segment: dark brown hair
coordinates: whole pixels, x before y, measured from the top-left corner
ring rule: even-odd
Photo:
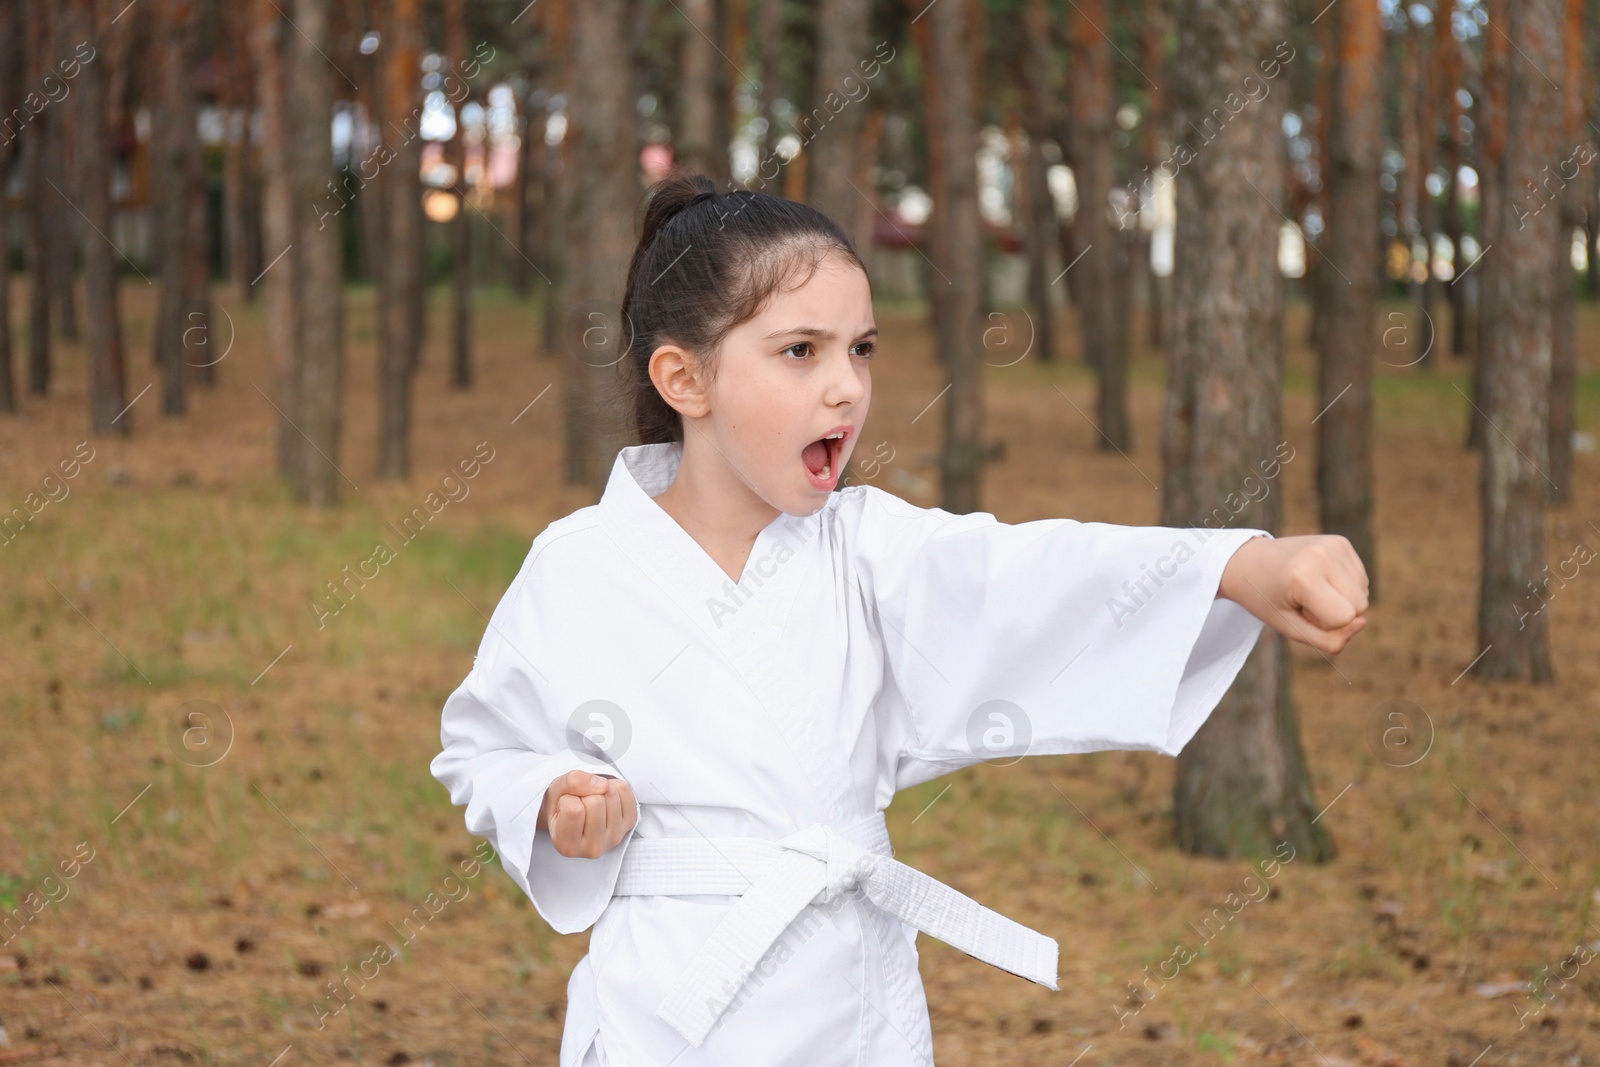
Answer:
[[[733,328],[755,316],[773,293],[803,285],[829,253],[839,253],[867,271],[849,237],[830,217],[808,205],[745,189],[716,194],[712,179],[700,174],[675,173],[652,185],[644,201],[641,234],[629,268],[621,310],[622,333],[628,344],[621,363],[632,405],[635,430],[640,443],[682,442],[683,428],[679,414],[661,396],[648,374],[650,357],[661,344],[677,344],[692,353],[708,374],[714,374],[716,349]]]

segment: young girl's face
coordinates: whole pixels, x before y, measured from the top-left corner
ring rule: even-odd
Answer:
[[[812,514],[825,504],[855,446],[868,412],[871,390],[870,363],[877,335],[867,277],[854,262],[830,253],[801,287],[774,294],[756,316],[731,330],[722,344],[715,376],[707,390],[709,411],[699,428],[712,437],[717,450],[749,488],[775,509],[795,515]]]

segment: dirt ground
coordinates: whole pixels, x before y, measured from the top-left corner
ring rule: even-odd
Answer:
[[[474,839],[430,773],[443,701],[468,670],[487,616],[543,525],[593,499],[561,484],[558,368],[537,355],[538,316],[506,295],[484,294],[475,324],[481,385],[465,395],[447,386],[442,297],[434,306],[417,392],[414,477],[400,485],[375,479],[375,371],[371,290],[350,292],[343,508],[318,514],[290,506],[274,475],[270,365],[261,310],[220,289],[212,351],[226,350],[215,392],[192,391],[186,417],[162,417],[159,383],[132,406],[130,439],[89,438],[81,345],[60,344],[53,393],[0,423],[0,505],[52,487],[56,497],[0,551],[0,722],[0,903],[14,925],[0,932],[0,1064],[554,1064],[569,973],[588,937],[553,935],[501,870],[474,867]],[[1150,753],[1100,753],[973,768],[900,794],[888,815],[899,857],[1062,942],[1061,993],[1020,981],[925,937],[919,940],[940,1065],[1084,1064],[1565,1065],[1600,1064],[1600,813],[1600,579],[1586,567],[1550,600],[1555,684],[1485,683],[1462,673],[1477,654],[1478,456],[1462,448],[1471,379],[1448,355],[1433,372],[1383,367],[1377,391],[1377,568],[1383,588],[1367,629],[1336,662],[1295,645],[1294,689],[1317,800],[1339,853],[1332,863],[1284,862],[1263,899],[1250,862],[1188,858],[1171,845],[1171,760]],[[988,434],[1006,443],[985,487],[984,507],[1009,522],[1053,515],[1140,524],[1157,522],[1161,359],[1142,349],[1132,375],[1137,444],[1126,456],[1094,450],[1091,381],[1074,352],[1050,368],[1030,360],[988,371]],[[942,381],[917,309],[883,306],[872,412],[856,456],[889,455],[874,484],[932,506]],[[1292,307],[1284,435],[1296,451],[1279,478],[1290,534],[1315,531],[1313,402],[1303,307]],[[311,606],[449,472],[484,442],[494,451],[469,488],[335,615]],[[1551,565],[1600,542],[1600,466],[1590,438],[1576,460],[1576,499],[1547,517]],[[1600,308],[1583,308],[1579,430],[1600,426]],[[155,289],[126,284],[131,398],[152,381],[147,330]],[[1393,767],[1369,738],[1395,701],[1411,702],[1415,763]],[[343,1006],[328,990],[383,945],[399,949]],[[75,457],[75,477],[44,480]]]

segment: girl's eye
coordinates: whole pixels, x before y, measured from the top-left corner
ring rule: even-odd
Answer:
[[[865,341],[852,346],[851,354],[870,359],[875,353],[876,347],[875,342]],[[812,344],[808,342],[799,342],[781,350],[786,354],[794,354],[798,350],[802,350],[795,358],[803,359],[811,354]]]

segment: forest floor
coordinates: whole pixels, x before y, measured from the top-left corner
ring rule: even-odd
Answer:
[[[439,745],[439,708],[469,668],[487,617],[542,527],[594,498],[560,483],[560,390],[555,363],[538,358],[536,313],[505,295],[484,294],[474,323],[480,386],[463,394],[447,386],[442,292],[433,304],[416,405],[413,478],[398,484],[375,479],[376,375],[370,289],[351,290],[341,508],[320,514],[290,506],[274,474],[274,414],[262,309],[219,289],[218,388],[192,391],[186,418],[162,417],[159,383],[132,406],[130,439],[88,438],[82,345],[61,344],[50,398],[24,397],[24,418],[0,420],[0,503],[9,510],[81,446],[88,460],[4,552],[0,646],[0,906],[25,909],[22,928],[0,931],[0,1064],[554,1064],[569,974],[588,936],[555,936],[502,871],[470,871],[475,840],[427,768]],[[1250,861],[1191,858],[1171,843],[1172,760],[1150,753],[1100,753],[973,768],[901,793],[887,815],[900,858],[1062,942],[1061,993],[1020,981],[926,937],[918,939],[940,1065],[1364,1064],[1417,1065],[1600,1064],[1600,960],[1562,963],[1600,931],[1600,575],[1585,567],[1549,601],[1555,684],[1486,683],[1463,673],[1477,654],[1478,455],[1462,448],[1471,379],[1463,362],[1444,355],[1434,371],[1383,367],[1376,386],[1376,515],[1381,595],[1366,630],[1337,661],[1293,645],[1293,690],[1317,802],[1338,851],[1333,862],[1286,861],[1265,886]],[[987,433],[1007,446],[987,475],[983,506],[1007,522],[1052,516],[1142,524],[1157,522],[1162,359],[1142,350],[1131,373],[1136,442],[1126,455],[1095,450],[1092,381],[1074,352],[1051,367],[1028,361],[987,371]],[[889,456],[874,482],[923,506],[934,505],[941,377],[917,309],[882,306],[873,408],[856,456]],[[1279,477],[1288,534],[1315,532],[1314,380],[1299,306],[1290,310],[1284,434],[1294,451]],[[483,441],[495,451],[469,485],[339,613],[319,620],[310,604]],[[1551,565],[1600,546],[1600,457],[1578,453],[1575,499],[1547,516]],[[1600,429],[1600,307],[1582,307],[1579,429]],[[147,344],[154,289],[126,286],[131,398],[155,379]],[[1396,700],[1413,709],[1415,763],[1392,767],[1371,739]],[[340,1009],[329,980],[359,970],[380,943],[404,947]]]

